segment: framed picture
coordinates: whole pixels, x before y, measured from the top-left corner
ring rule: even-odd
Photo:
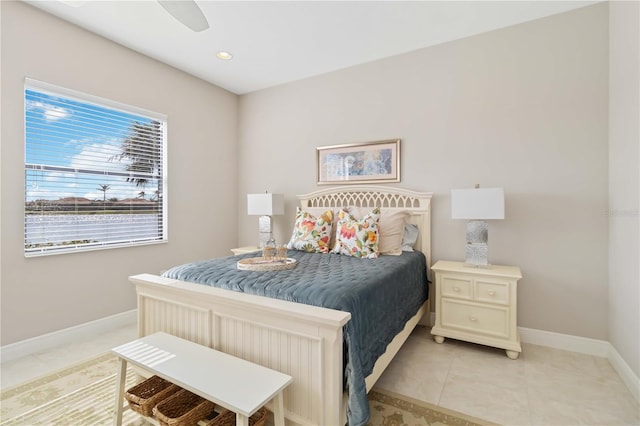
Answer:
[[[317,166],[317,184],[344,184],[400,182],[400,139],[362,143],[330,146],[316,148]]]

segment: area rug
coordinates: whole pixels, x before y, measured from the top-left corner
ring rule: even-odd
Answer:
[[[113,412],[115,405],[115,395],[117,360],[113,354],[108,353],[96,358],[68,367],[57,372],[15,387],[0,392],[0,426],[30,426],[43,425],[66,426],[88,426],[111,425],[113,421]],[[493,424],[381,389],[374,389],[369,394],[371,413],[370,426],[437,426],[446,425],[457,426],[487,426]],[[127,426],[139,426],[148,424],[133,411],[125,410],[123,416],[123,424]],[[133,386],[138,378],[134,373],[128,368],[126,388]]]
[[[58,426],[111,425],[113,421],[113,412],[115,405],[115,395],[117,359],[113,354],[109,353],[71,366],[54,373],[18,386],[0,392],[0,425],[17,426],[53,425]],[[123,416],[123,425],[136,426],[145,424],[135,412],[126,409]],[[128,368],[125,387],[129,387],[135,384],[137,376]]]
[[[497,426],[496,424],[476,418],[402,395],[397,394],[381,389],[375,388],[368,393],[371,414],[369,426],[421,426],[425,425],[434,426]]]

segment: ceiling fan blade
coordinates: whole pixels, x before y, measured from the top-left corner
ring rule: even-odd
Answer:
[[[203,13],[194,0],[157,0],[160,5],[170,14],[180,22],[194,31],[199,32],[208,29],[209,25]]]

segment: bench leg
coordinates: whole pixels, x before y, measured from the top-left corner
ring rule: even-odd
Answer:
[[[127,362],[122,358],[118,358],[118,373],[116,385],[115,405],[114,418],[114,426],[121,426],[122,422],[123,406],[124,390],[126,375],[126,370]]]
[[[285,426],[284,413],[283,396],[283,392],[279,392],[273,399],[274,419],[274,426]]]
[[[249,426],[249,424],[248,417],[243,415],[239,413],[236,413],[236,426]]]

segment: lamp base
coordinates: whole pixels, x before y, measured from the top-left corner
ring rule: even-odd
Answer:
[[[488,267],[488,226],[486,221],[470,221],[467,223],[466,236],[465,259],[465,265],[476,267]]]
[[[259,239],[258,248],[263,249],[266,245],[266,244],[272,237],[272,220],[271,216],[259,216]]]

